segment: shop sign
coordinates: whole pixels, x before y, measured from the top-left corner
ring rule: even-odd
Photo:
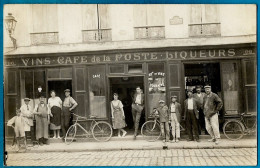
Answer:
[[[179,60],[183,60],[206,59],[214,59],[231,58],[240,57],[255,56],[255,52],[256,48],[231,48],[227,49],[217,49],[183,50],[164,51],[156,52],[143,52],[121,53],[95,55],[75,56],[61,56],[39,57],[30,57],[10,58],[6,58],[4,64],[7,67],[30,67],[37,66],[60,65],[86,64],[110,63],[125,62],[146,61]]]

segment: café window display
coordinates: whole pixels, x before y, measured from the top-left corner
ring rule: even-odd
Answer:
[[[148,67],[148,73],[149,71],[148,78],[148,87],[149,91],[148,102],[149,113],[151,113],[152,109],[158,106],[158,101],[162,99],[162,100],[166,100],[166,83],[165,81],[166,77],[163,63],[157,64],[159,63],[149,64]]]
[[[94,67],[89,67],[89,86],[90,110],[90,115],[94,115],[98,117],[99,118],[106,118],[107,116],[106,100],[105,79],[105,67],[103,66],[92,66]]]

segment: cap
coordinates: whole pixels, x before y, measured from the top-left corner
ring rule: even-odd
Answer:
[[[24,101],[30,101],[30,99],[28,98],[24,98]]]
[[[70,92],[70,89],[65,89],[64,92]]]
[[[164,103],[166,101],[162,100],[159,100],[159,103]]]
[[[171,100],[173,98],[177,98],[176,94],[175,96],[174,94],[172,97],[171,95]]]
[[[210,85],[207,85],[203,88],[207,89],[205,88],[211,88],[211,86]]]

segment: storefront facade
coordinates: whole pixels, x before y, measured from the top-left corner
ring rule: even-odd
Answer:
[[[5,121],[15,115],[15,110],[21,106],[25,97],[32,99],[31,104],[33,107],[38,101],[39,91],[48,98],[50,90],[55,90],[58,96],[64,99],[64,90],[68,88],[72,90],[72,95],[79,104],[75,112],[79,115],[88,117],[93,114],[99,119],[111,122],[110,102],[112,99],[112,93],[117,92],[125,107],[126,119],[129,125],[131,125],[131,96],[135,90],[136,86],[140,86],[145,95],[145,111],[144,119],[147,120],[152,109],[158,105],[158,99],[164,99],[169,105],[170,96],[174,95],[178,95],[178,101],[182,104],[186,97],[186,89],[190,88],[192,89],[197,85],[211,84],[213,92],[217,93],[222,98],[224,105],[220,117],[222,123],[226,117],[235,117],[241,113],[245,113],[256,114],[256,43],[248,43],[246,44],[222,45],[207,46],[179,47],[148,49],[121,50],[90,52],[50,54],[20,55],[9,55],[5,56],[4,65],[4,103]],[[5,134],[9,134],[8,129]]]

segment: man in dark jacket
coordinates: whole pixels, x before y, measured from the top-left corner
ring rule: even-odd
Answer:
[[[134,138],[135,140],[138,132],[139,124],[139,123],[142,112],[144,108],[144,95],[141,91],[141,89],[139,86],[136,88],[136,92],[133,97],[132,106],[132,113],[133,119],[135,130],[134,134]]]
[[[169,114],[170,112],[169,119],[171,124],[172,130],[173,140],[171,141],[172,143],[177,142],[179,142],[180,138],[180,123],[182,111],[181,108],[181,104],[177,102],[177,96],[171,96],[171,102],[169,108]]]
[[[212,139],[208,140],[217,144],[219,143],[220,136],[219,129],[218,113],[221,109],[223,105],[222,101],[216,93],[211,92],[211,86],[205,86],[205,89],[206,95],[203,100],[203,110],[205,117],[206,128]]]
[[[186,122],[186,128],[188,136],[189,136],[188,141],[193,141],[194,139],[198,142],[200,142],[199,138],[198,125],[197,118],[198,120],[199,114],[198,109],[199,103],[193,98],[193,94],[191,90],[189,90],[187,91],[188,97],[189,98],[184,101],[184,109],[185,107],[184,115],[184,119]],[[193,138],[193,133],[195,137]]]

